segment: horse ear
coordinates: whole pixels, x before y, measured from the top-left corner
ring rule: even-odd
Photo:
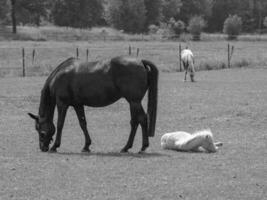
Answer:
[[[33,119],[37,121],[39,120],[39,117],[38,116],[31,113],[28,113],[29,116]]]

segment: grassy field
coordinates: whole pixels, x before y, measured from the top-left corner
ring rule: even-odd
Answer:
[[[12,34],[12,27],[10,26],[0,27],[0,40],[3,41],[7,40],[40,41],[105,41],[103,40],[110,41],[166,41],[171,39],[169,38],[174,38],[174,35],[168,30],[161,29],[157,34],[128,34],[110,27],[94,27],[90,29],[82,29],[67,27],[63,27],[51,26],[48,25],[39,27],[31,26],[17,26],[17,35]],[[243,33],[237,37],[241,41],[267,41],[267,34],[251,34]],[[223,41],[227,40],[227,35],[220,33],[201,33],[201,40],[206,41]],[[188,41],[192,39],[191,34],[187,33],[182,33],[179,38],[179,40],[184,41]]]
[[[168,72],[174,72],[179,71],[179,65],[178,54],[179,44],[181,44],[183,49],[187,46],[193,50],[195,57],[197,70],[205,70],[218,69],[227,67],[227,41],[209,41],[180,43],[178,42],[170,41],[164,42],[146,41],[116,41],[118,42],[110,41],[106,42],[102,41],[67,42],[56,42],[52,41],[46,42],[25,42],[17,41],[7,42],[0,42],[0,76],[19,76],[22,72],[22,48],[25,47],[26,57],[25,55],[26,73],[27,76],[40,75],[46,75],[61,62],[71,56],[76,56],[76,48],[79,48],[79,58],[82,60],[86,60],[86,50],[89,49],[89,61],[110,58],[119,55],[127,55],[129,50],[129,44],[132,48],[132,54],[136,56],[137,48],[141,49],[140,50],[139,56],[151,60],[157,64],[161,71]],[[262,41],[253,42],[249,41],[238,41],[230,43],[234,46],[234,51],[231,62],[232,67],[237,67],[266,68],[267,64],[267,43]],[[32,53],[35,48],[35,60],[32,59]]]
[[[13,77],[0,79],[0,138],[0,199],[23,199],[27,200],[66,199],[127,199],[131,200],[184,199],[224,199],[261,200],[266,198],[267,184],[267,138],[266,134],[267,126],[267,70],[259,68],[243,68],[198,72],[196,76],[197,83],[182,82],[183,73],[161,73],[159,85],[159,101],[158,118],[155,137],[150,139],[150,146],[146,154],[140,155],[136,153],[141,146],[141,133],[139,128],[133,148],[129,154],[119,154],[119,150],[125,145],[129,132],[129,111],[127,103],[123,100],[104,108],[87,108],[86,113],[89,129],[93,142],[90,155],[80,153],[83,143],[83,135],[80,129],[73,109],[69,110],[63,132],[62,143],[58,153],[54,154],[40,152],[38,148],[38,139],[34,127],[33,121],[27,116],[27,112],[37,112],[40,92],[46,77],[31,77],[23,78]],[[160,137],[166,132],[181,130],[192,132],[207,127],[211,128],[216,140],[222,141],[225,145],[215,154],[197,153],[184,153],[172,151],[165,151],[160,148]],[[161,62],[171,62],[162,58]],[[103,46],[107,49],[108,45],[103,42]],[[159,42],[158,47],[162,48]]]

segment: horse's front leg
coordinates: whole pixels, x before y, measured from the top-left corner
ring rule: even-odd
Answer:
[[[61,142],[62,130],[63,128],[66,115],[66,114],[68,107],[67,105],[57,105],[58,113],[57,128],[56,139],[53,145],[50,150],[50,152],[54,152],[58,151],[56,149],[60,146]]]
[[[75,106],[74,108],[76,112],[79,122],[81,128],[84,134],[85,138],[85,144],[82,150],[82,152],[90,152],[89,147],[91,143],[91,139],[88,132],[87,128],[87,124],[85,115],[84,108],[83,106]]]

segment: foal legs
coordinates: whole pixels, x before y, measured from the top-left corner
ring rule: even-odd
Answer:
[[[137,102],[132,102],[130,103],[131,121],[131,130],[127,143],[121,151],[122,152],[126,152],[132,147],[134,139],[139,123],[141,124],[143,137],[143,144],[141,150],[142,151],[144,151],[149,145],[149,143],[147,133],[147,117],[141,104],[141,102],[135,103]]]
[[[66,114],[68,107],[67,105],[59,104],[61,105],[57,105],[58,110],[58,114],[57,127],[56,139],[54,144],[50,150],[52,152],[56,152],[56,149],[60,146],[61,142],[62,131],[66,115]]]
[[[194,78],[195,72],[194,66],[192,65],[190,70],[190,74],[191,82],[195,82]]]
[[[85,138],[85,144],[82,150],[82,152],[90,152],[89,147],[91,143],[91,139],[88,133],[87,126],[86,118],[85,116],[84,107],[82,106],[75,106],[74,108],[76,112],[79,122],[81,128],[84,134]]]
[[[188,73],[187,69],[185,71],[184,82],[186,82],[186,81],[187,71]]]
[[[186,78],[188,71],[188,64],[187,63],[183,61],[184,70],[185,70],[184,82],[186,82]]]

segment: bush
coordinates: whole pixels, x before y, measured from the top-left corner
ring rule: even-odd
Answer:
[[[159,27],[153,24],[151,25],[149,25],[148,30],[149,28],[149,33],[152,34],[156,34],[159,29]]]
[[[232,40],[237,39],[238,35],[240,34],[242,27],[242,21],[241,17],[240,17],[236,15],[231,16],[231,14],[225,21],[224,23],[223,32],[228,35],[228,40]]]
[[[176,22],[174,18],[171,18],[169,22],[170,26],[170,27],[177,37],[180,37],[180,35],[183,31],[184,33],[185,26],[184,22],[180,20],[177,21]]]
[[[195,16],[193,17],[189,20],[189,24],[187,28],[189,32],[190,32],[193,37],[193,40],[197,40],[196,41],[200,40],[200,36],[203,29],[206,25],[206,23],[204,19],[202,18],[204,17],[199,16]]]

